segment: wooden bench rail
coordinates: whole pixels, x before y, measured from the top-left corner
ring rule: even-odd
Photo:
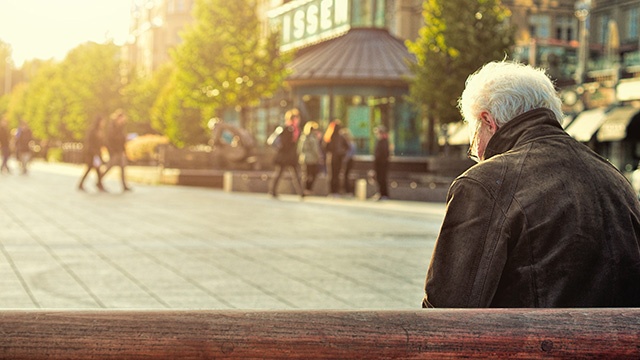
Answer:
[[[404,311],[248,311],[241,310],[187,311],[139,311],[119,310],[89,311],[30,311],[10,310],[0,312],[0,359],[125,359],[138,358],[161,359],[211,359],[215,358],[308,359],[314,358],[333,359],[374,358],[380,359],[459,358],[561,358],[574,357],[640,358],[640,308],[626,309],[447,309]]]

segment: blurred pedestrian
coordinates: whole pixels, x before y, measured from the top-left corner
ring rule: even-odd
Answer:
[[[11,137],[7,119],[3,118],[0,122],[0,149],[2,153],[2,157],[1,172],[9,174],[11,172],[8,166],[8,162],[11,152],[10,141]]]
[[[330,187],[330,196],[339,196],[341,193],[341,188],[340,184],[341,180],[340,174],[342,169],[343,161],[348,149],[348,144],[340,132],[342,128],[341,120],[335,118],[328,126],[323,138],[324,142],[324,149],[327,156],[326,161],[327,163]]]
[[[278,185],[284,170],[288,169],[291,176],[293,185],[297,193],[304,198],[304,192],[300,180],[298,169],[298,165],[297,142],[299,134],[299,126],[300,116],[297,109],[291,109],[285,115],[285,121],[283,126],[279,126],[269,138],[267,142],[276,148],[276,154],[274,159],[275,169],[269,191],[272,197],[277,198],[278,194]]]
[[[454,180],[448,192],[446,211],[427,274],[423,307],[458,308],[539,308],[640,307],[640,204],[632,187],[623,174],[605,159],[567,134],[562,126],[562,102],[553,83],[544,70],[513,62],[500,61],[488,63],[467,79],[458,104],[464,119],[474,131],[471,135],[469,157],[479,162]]]
[[[344,157],[343,164],[342,175],[345,193],[350,196],[354,196],[354,187],[350,179],[350,174],[353,167],[355,153],[356,151],[356,145],[351,132],[348,128],[344,128],[341,130],[341,134],[345,140],[347,145],[347,150]]]
[[[86,166],[86,169],[80,180],[77,190],[84,191],[84,183],[91,170],[94,170],[97,176],[97,181],[96,186],[101,191],[106,191],[102,183],[102,178],[103,176],[100,170],[102,163],[103,163],[101,153],[103,142],[103,138],[104,118],[101,116],[97,116],[90,126],[85,137],[83,149],[83,159]]]
[[[321,134],[318,123],[314,121],[310,121],[305,124],[303,132],[298,142],[299,163],[302,165],[302,176],[305,196],[313,193],[313,186],[319,172],[323,159],[323,153],[321,147]]]
[[[126,127],[127,119],[125,113],[120,108],[111,114],[109,125],[107,128],[106,137],[106,144],[109,154],[109,160],[106,168],[102,176],[104,177],[115,166],[120,167],[121,173],[121,180],[123,191],[131,191],[131,189],[126,182],[125,168],[127,164],[127,159],[125,149],[127,138]]]
[[[389,160],[390,153],[388,137],[388,132],[385,126],[381,126],[375,127],[374,131],[377,141],[375,146],[374,155],[374,167],[375,177],[378,187],[378,193],[374,196],[378,200],[384,200],[389,198],[388,187],[388,182]]]
[[[22,174],[26,175],[28,172],[28,165],[31,159],[32,154],[31,149],[31,143],[33,139],[32,131],[28,125],[25,121],[21,121],[16,133],[15,138],[15,143],[16,157],[20,164]]]

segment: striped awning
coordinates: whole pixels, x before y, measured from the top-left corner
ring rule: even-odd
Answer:
[[[627,135],[627,128],[632,119],[639,113],[639,109],[631,106],[622,106],[620,107],[616,107],[606,114],[605,120],[597,134],[598,141],[607,142],[618,141],[624,139]]]
[[[566,130],[566,132],[580,142],[589,142],[594,135],[605,121],[605,108],[597,108],[595,109],[587,110],[580,113],[569,125]]]

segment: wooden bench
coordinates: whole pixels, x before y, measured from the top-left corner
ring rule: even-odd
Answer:
[[[139,311],[117,310],[91,311],[35,311],[7,310],[0,312],[0,359],[117,359],[138,358],[165,359],[169,358],[192,359],[234,358],[299,359],[321,358],[327,359],[378,358],[386,359],[453,358],[469,357],[474,358],[587,358],[594,357],[640,359],[640,309],[447,309],[404,311],[257,311],[233,310],[197,311]]]

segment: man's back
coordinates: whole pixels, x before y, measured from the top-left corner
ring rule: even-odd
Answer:
[[[509,171],[514,181],[513,205],[509,211],[513,239],[509,246],[511,255],[505,265],[505,270],[492,303],[496,307],[507,306],[520,300],[513,295],[529,290],[532,297],[524,300],[523,306],[550,307],[614,306],[640,306],[640,253],[638,242],[640,235],[640,210],[632,188],[619,172],[590,150],[567,136],[557,136],[539,140],[523,146],[522,152],[504,154],[505,159],[513,155],[515,166]],[[530,277],[523,282],[523,274]]]
[[[583,145],[570,138],[559,126],[543,116],[509,124],[490,141],[487,160],[473,167],[456,181],[452,187],[453,196],[465,194],[468,207],[452,206],[441,232],[441,253],[454,259],[437,264],[427,285],[427,294],[432,305],[438,307],[578,307],[601,306],[640,306],[640,206],[629,183],[615,168]],[[477,233],[468,228],[456,229],[456,218],[463,219],[478,212]],[[463,273],[453,270],[448,280],[443,277],[447,269],[441,268],[452,261],[465,261],[468,265]],[[458,282],[463,288],[451,290],[443,281]],[[466,242],[469,252],[457,250]]]

